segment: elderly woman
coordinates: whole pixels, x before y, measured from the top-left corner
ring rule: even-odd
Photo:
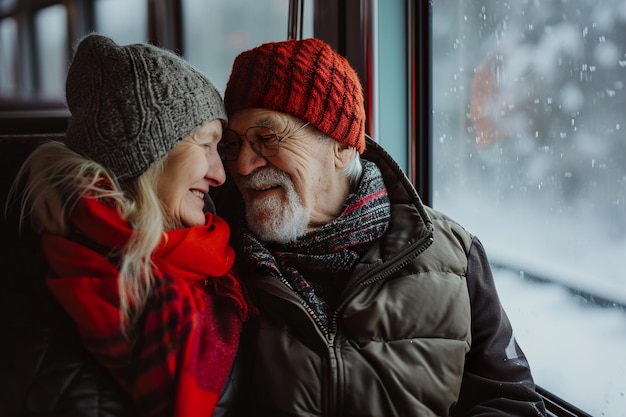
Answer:
[[[67,76],[67,102],[72,115],[64,143],[50,142],[37,148],[23,165],[17,180],[26,179],[22,200],[23,214],[29,214],[41,237],[43,250],[48,266],[47,287],[74,322],[85,347],[131,397],[138,416],[212,416],[238,347],[242,321],[248,317],[248,305],[238,282],[230,271],[235,259],[227,223],[205,209],[208,190],[225,182],[225,172],[217,150],[227,118],[221,97],[209,80],[173,53],[144,43],[119,47],[110,39],[93,33],[80,41]]]

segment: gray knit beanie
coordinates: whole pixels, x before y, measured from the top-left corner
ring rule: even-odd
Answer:
[[[69,109],[72,114],[66,136],[66,142],[70,149],[101,164],[121,179],[132,179],[140,176],[154,163],[166,155],[179,141],[188,136],[197,128],[210,121],[220,119],[225,126],[227,118],[222,99],[219,93],[208,79],[184,60],[172,52],[148,44],[138,44],[119,46],[107,37],[93,34],[84,38],[78,46],[68,72],[66,84],[66,96]]]

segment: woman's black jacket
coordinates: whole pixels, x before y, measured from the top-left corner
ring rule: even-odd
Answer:
[[[0,417],[137,417],[131,398],[117,386],[106,370],[99,365],[84,348],[72,321],[45,286],[44,279],[46,267],[39,245],[39,238],[27,228],[18,234],[17,219],[10,218],[0,226],[2,249],[0,256],[1,279],[0,304],[0,328],[3,335],[0,345]],[[243,402],[237,401],[243,365],[240,352],[236,360],[214,416],[228,416],[236,412],[235,406]]]

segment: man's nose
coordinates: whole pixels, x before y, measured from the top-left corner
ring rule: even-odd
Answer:
[[[235,172],[240,175],[244,176],[248,175],[256,169],[267,164],[267,160],[262,156],[258,155],[252,148],[250,144],[245,139],[241,145],[238,157],[235,161],[229,163],[229,168],[231,173]]]

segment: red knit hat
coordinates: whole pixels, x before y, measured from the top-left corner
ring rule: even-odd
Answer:
[[[242,109],[255,107],[270,109],[290,114],[311,123],[314,127],[334,140],[355,147],[361,154],[365,149],[365,139],[364,135],[365,117],[364,101],[361,83],[356,73],[345,58],[337,53],[327,44],[317,39],[312,38],[303,40],[290,40],[279,42],[266,43],[242,53],[235,59],[224,97],[226,109],[229,116]]]

